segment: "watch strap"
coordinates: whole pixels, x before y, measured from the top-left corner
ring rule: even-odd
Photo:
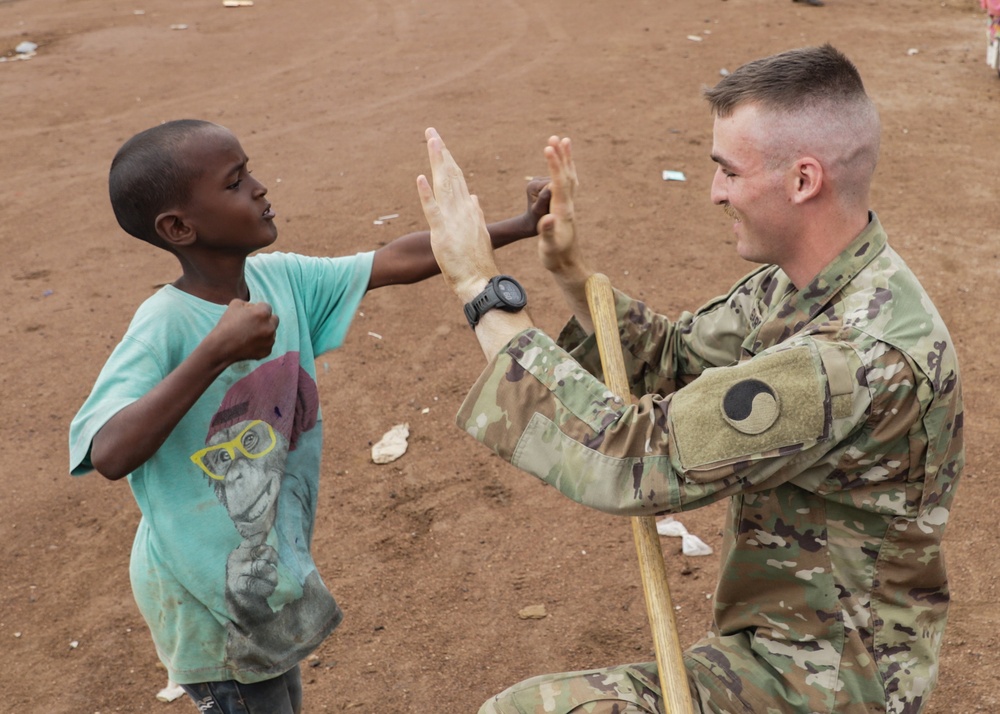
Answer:
[[[490,279],[485,288],[474,298],[464,305],[464,312],[471,329],[475,329],[482,316],[490,310],[496,308],[511,312],[520,311],[526,305],[526,297],[522,286],[513,278],[507,275],[497,275]],[[519,299],[511,301],[504,297],[498,287],[502,281],[510,283],[516,288],[519,294]]]

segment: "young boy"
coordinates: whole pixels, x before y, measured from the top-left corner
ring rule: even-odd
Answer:
[[[141,132],[122,145],[112,162],[109,183],[112,205],[120,225],[132,235],[173,254],[180,261],[182,276],[144,301],[70,427],[70,464],[74,476],[96,470],[113,481],[126,476],[142,513],[129,565],[133,593],[171,680],[181,684],[203,712],[253,712],[291,714],[302,709],[299,664],[340,622],[343,614],[316,570],[310,551],[319,479],[322,432],[314,359],[342,343],[354,312],[366,291],[386,285],[415,282],[439,273],[426,232],[406,235],[373,252],[338,258],[317,258],[281,253],[250,255],[275,243],[277,230],[265,187],[251,175],[246,154],[231,131],[209,122],[180,119]],[[547,212],[548,190],[537,180],[528,187],[529,206],[524,215],[491,226],[497,246],[536,234],[537,220]]]

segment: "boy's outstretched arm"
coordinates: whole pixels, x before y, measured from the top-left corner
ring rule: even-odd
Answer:
[[[241,360],[265,358],[270,354],[274,344],[278,320],[267,303],[250,303],[240,300],[233,300],[214,328],[185,360],[150,391],[115,414],[94,436],[91,447],[90,460],[94,468],[108,479],[117,480],[131,473],[154,455],[180,421],[212,383],[227,367]]]
[[[420,281],[441,273],[432,251],[429,231],[421,231],[402,236],[379,249],[375,253],[368,290],[395,284],[408,284]],[[550,191],[547,178],[537,178],[530,181],[526,189],[528,204],[524,214],[487,225],[493,248],[500,248],[516,241],[538,235],[538,221],[549,212]]]

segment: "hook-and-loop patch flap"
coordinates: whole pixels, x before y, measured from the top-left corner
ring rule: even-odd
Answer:
[[[738,365],[707,370],[694,381],[673,395],[670,410],[670,432],[675,454],[684,472],[748,460],[755,456],[793,447],[805,448],[817,442],[828,432],[827,388],[821,360],[813,349],[805,345],[755,357]],[[711,472],[721,477],[723,472]]]

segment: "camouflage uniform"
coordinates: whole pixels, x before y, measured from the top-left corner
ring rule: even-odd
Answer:
[[[797,290],[780,268],[768,265],[747,276],[731,292],[673,323],[620,293],[616,295],[620,335],[635,405],[626,406],[598,381],[601,371],[596,345],[571,322],[557,344],[538,330],[524,331],[496,356],[470,393],[458,414],[459,425],[514,465],[537,476],[577,502],[614,514],[633,515],[686,511],[726,497],[730,499],[711,633],[684,654],[693,698],[704,712],[810,712],[914,714],[922,709],[935,682],[949,596],[940,544],[964,458],[961,391],[954,346],[941,318],[912,272],[890,247],[874,213],[866,230],[804,290]],[[654,663],[528,680],[484,705],[482,712],[568,712],[586,702],[611,699],[620,705],[595,711],[653,712],[659,697]]]

